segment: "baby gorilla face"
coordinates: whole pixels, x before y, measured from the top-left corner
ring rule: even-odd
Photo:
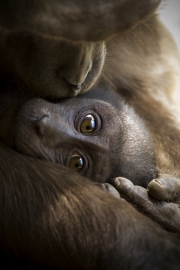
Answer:
[[[152,177],[151,170],[155,171],[154,158],[150,137],[143,123],[132,110],[121,101],[118,104],[118,108],[104,101],[85,98],[73,98],[61,102],[57,104],[53,104],[41,99],[33,99],[24,104],[18,116],[15,131],[15,143],[17,150],[30,156],[45,159],[65,165],[94,180],[100,182],[105,182],[112,177],[120,175],[135,181],[141,178],[144,180],[143,175],[146,176],[149,169],[151,181]]]
[[[113,142],[119,138],[122,122],[114,108],[102,101],[95,102],[94,100],[86,99],[83,100],[81,105],[79,105],[79,99],[72,99],[61,102],[57,104],[53,104],[40,99],[34,99],[27,102],[23,107],[17,119],[17,126],[15,136],[16,146],[19,151],[34,157],[37,157],[59,163],[74,169],[80,173],[96,180],[101,181],[109,175],[111,163],[111,158],[113,146]]]

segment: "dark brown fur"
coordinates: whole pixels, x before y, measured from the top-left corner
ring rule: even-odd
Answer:
[[[76,95],[87,90],[96,82],[103,84],[111,83],[113,89],[125,97],[128,103],[132,105],[140,116],[144,117],[154,138],[159,170],[179,174],[179,130],[175,116],[175,112],[170,90],[176,90],[176,77],[179,71],[176,49],[170,37],[153,13],[160,1],[105,1],[104,5],[99,1],[70,1],[68,6],[65,1],[50,0],[42,1],[20,1],[1,1],[0,8],[0,57],[1,99],[4,103],[2,114],[10,107],[6,102],[6,96],[12,95],[12,104],[18,95],[27,97],[38,96],[53,99]],[[179,269],[180,255],[179,241],[173,236],[164,231],[148,218],[139,213],[125,201],[116,199],[95,187],[89,180],[74,173],[72,174],[68,169],[56,164],[35,159],[19,154],[2,144],[0,151],[0,177],[1,181],[0,196],[0,238],[2,254],[6,253],[8,256],[48,268],[65,269],[153,269]],[[99,49],[99,57],[95,54]]]

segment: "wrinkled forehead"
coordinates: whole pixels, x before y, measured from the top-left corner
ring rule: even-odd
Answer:
[[[109,118],[113,121],[114,120],[119,116],[119,112],[120,112],[124,111],[123,106],[119,100],[119,107],[114,106],[113,103],[102,100],[87,98],[70,98],[72,99],[67,99],[59,102],[56,104],[58,114],[58,110],[64,114],[65,112],[69,115],[70,114],[75,116],[77,113],[86,112],[86,110],[89,114],[91,111],[96,113],[100,116],[101,120],[107,122]],[[56,111],[56,108],[53,108],[55,104],[51,104],[51,110],[55,109]]]
[[[73,40],[101,40],[106,38],[113,34],[121,32],[128,29],[154,11],[162,0],[148,0],[144,1],[124,0],[50,0],[0,0],[0,25],[8,29],[37,31],[45,34],[59,36]]]

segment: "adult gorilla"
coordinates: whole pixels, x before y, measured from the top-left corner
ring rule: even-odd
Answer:
[[[15,102],[19,96],[38,96],[53,99],[76,95],[81,92],[87,91],[97,80],[106,85],[108,80],[113,82],[115,90],[125,95],[128,102],[133,105],[139,114],[144,116],[155,139],[158,164],[160,168],[171,172],[179,162],[179,145],[177,124],[172,118],[171,105],[165,106],[162,102],[162,92],[168,92],[169,88],[176,89],[175,82],[177,69],[174,63],[177,57],[175,48],[167,32],[154,16],[150,16],[161,1],[117,1],[98,1],[71,1],[68,5],[66,1],[28,1],[18,1],[1,1],[0,8],[1,39],[0,48],[1,62],[0,66],[1,88],[1,100],[5,103],[10,99]],[[138,212],[125,201],[116,199],[95,187],[91,182],[59,165],[27,157],[17,153],[1,144],[0,153],[0,172],[1,176],[0,203],[1,208],[0,228],[1,250],[9,256],[47,268],[80,269],[135,269],[139,268],[148,269],[156,268],[158,269],[178,267],[180,262],[180,251],[177,239],[161,229],[150,220]],[[139,24],[147,16],[149,18]],[[171,54],[171,62],[167,58]],[[165,139],[161,142],[162,134]],[[164,98],[167,102],[170,97]],[[4,109],[1,114],[5,113]]]

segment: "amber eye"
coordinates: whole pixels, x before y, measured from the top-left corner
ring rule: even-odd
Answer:
[[[96,126],[96,123],[94,117],[90,114],[88,114],[83,120],[81,123],[80,129],[83,134],[85,133],[89,133],[93,132]]]
[[[69,167],[76,170],[77,171],[79,171],[83,168],[84,164],[83,158],[77,153],[76,155],[76,153],[72,155],[69,162]]]

